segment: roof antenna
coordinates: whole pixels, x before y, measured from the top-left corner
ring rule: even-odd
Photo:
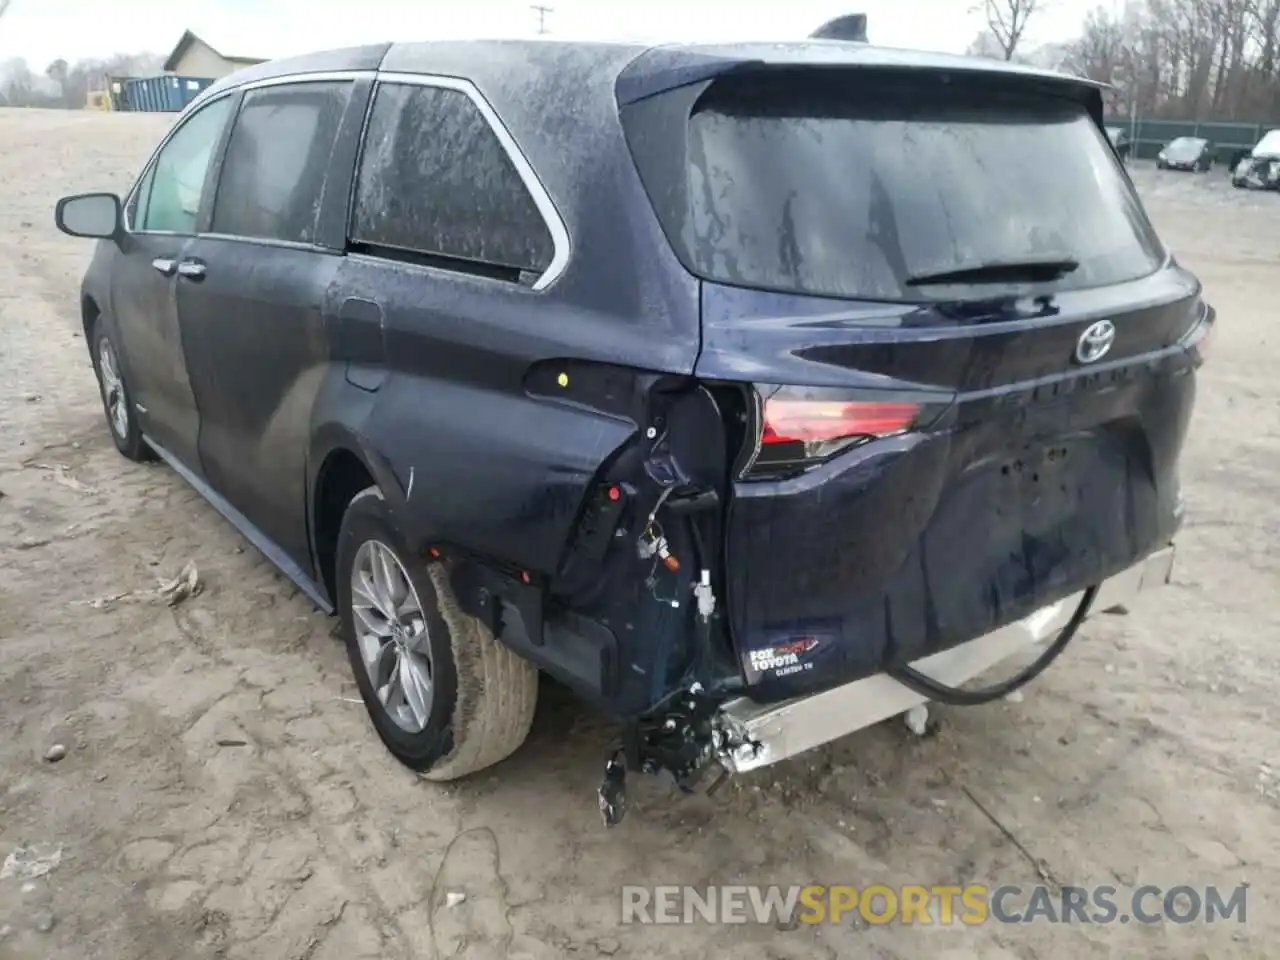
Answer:
[[[809,36],[813,39],[828,39],[868,43],[866,30],[867,24],[867,15],[862,13],[844,15],[833,19],[825,23]]]

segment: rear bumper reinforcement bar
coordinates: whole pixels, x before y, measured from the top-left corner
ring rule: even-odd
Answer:
[[[721,759],[736,773],[770,765],[906,711],[926,701],[923,696],[884,674],[878,674],[814,695],[777,704],[758,704],[744,697],[723,704],[720,719],[739,745]],[[1050,639],[1068,623],[1084,595],[1081,591],[1040,609],[1021,620],[957,646],[913,662],[911,667],[951,687],[963,684],[1012,655]],[[1139,593],[1167,584],[1172,572],[1175,550],[1171,544],[1102,583],[1091,611],[1108,611],[1129,602]]]

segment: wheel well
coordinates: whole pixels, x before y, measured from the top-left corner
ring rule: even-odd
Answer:
[[[348,450],[340,449],[330,453],[322,465],[317,479],[314,503],[316,552],[319,570],[331,600],[337,604],[336,579],[336,551],[343,518],[350,502],[361,491],[375,484],[373,477],[360,459]]]
[[[86,296],[82,298],[82,321],[85,340],[91,352],[93,348],[92,343],[95,328],[101,312],[95,300],[91,297]]]

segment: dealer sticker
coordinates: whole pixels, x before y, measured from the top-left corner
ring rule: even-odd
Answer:
[[[821,644],[817,638],[810,636],[791,639],[765,647],[749,651],[746,666],[748,683],[756,683],[761,677],[780,678],[812,669],[815,665],[808,657]]]

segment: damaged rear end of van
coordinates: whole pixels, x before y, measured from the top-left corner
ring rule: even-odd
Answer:
[[[912,54],[841,41],[783,45],[655,48],[624,69],[616,87],[623,130],[646,194],[679,261],[700,283],[701,343],[694,373],[701,401],[672,414],[713,426],[685,445],[714,507],[692,514],[707,547],[704,675],[628,736],[629,760],[649,769],[712,759],[736,771],[771,763],[929,700],[979,704],[1017,688],[1050,664],[1087,617],[1168,582],[1183,508],[1177,468],[1194,401],[1196,375],[1215,318],[1198,281],[1164,249],[1104,131],[1100,89],[1087,81],[1004,65]],[[978,690],[963,684],[1020,651],[1028,662],[1012,679]]]

